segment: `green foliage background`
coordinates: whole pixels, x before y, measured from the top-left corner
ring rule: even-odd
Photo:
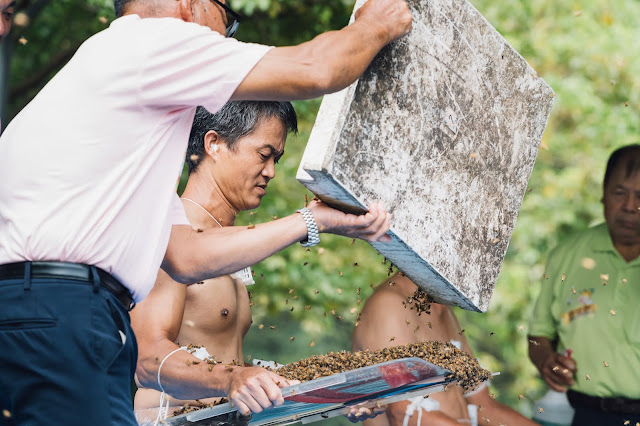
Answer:
[[[547,251],[565,236],[602,220],[601,182],[608,153],[618,146],[640,141],[640,62],[637,45],[640,38],[640,2],[633,0],[591,0],[577,1],[471,0],[475,6],[556,91],[556,101],[488,313],[480,314],[458,310],[459,318],[474,351],[488,369],[501,372],[491,386],[498,399],[528,414],[533,400],[545,390],[527,356],[527,317],[537,293]],[[358,310],[375,285],[387,277],[387,266],[367,243],[323,235],[321,246],[308,251],[294,246],[255,266],[257,286],[252,287],[254,323],[247,337],[245,352],[254,357],[289,362],[311,354],[350,348],[350,335]],[[98,17],[114,19],[109,0],[58,0],[51,2],[26,26],[13,28],[9,118],[16,114],[64,62],[64,53],[69,54],[83,39],[107,26]],[[278,45],[297,44],[329,29],[338,29],[347,24],[353,1],[287,0],[231,0],[231,5],[249,17],[240,25],[239,39]],[[285,157],[277,168],[278,175],[262,205],[253,216],[243,215],[239,223],[256,223],[289,214],[303,204],[305,189],[293,179],[319,105],[319,100],[295,103],[300,119],[300,135],[289,139]],[[17,2],[26,9],[30,1]]]

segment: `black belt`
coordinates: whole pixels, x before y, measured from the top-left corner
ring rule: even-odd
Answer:
[[[36,261],[32,262],[20,262],[0,265],[0,280],[13,279],[24,279],[27,264],[30,263],[31,267],[30,274],[32,278],[59,278],[63,279],[76,280],[93,284],[94,280],[92,269],[94,267],[98,276],[100,285],[110,291],[122,304],[127,310],[131,310],[135,304],[131,295],[128,289],[110,274],[100,268],[78,263],[59,262],[49,261]]]
[[[581,407],[593,409],[598,409],[604,412],[623,414],[640,414],[640,400],[634,399],[629,399],[621,397],[596,397],[570,390],[566,393],[570,403],[574,407]]]

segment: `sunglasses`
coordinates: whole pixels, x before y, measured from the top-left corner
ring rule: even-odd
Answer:
[[[210,0],[222,7],[225,11],[228,25],[226,27],[226,37],[233,37],[237,31],[240,21],[240,16],[225,4],[218,0]],[[228,23],[231,22],[231,24]]]

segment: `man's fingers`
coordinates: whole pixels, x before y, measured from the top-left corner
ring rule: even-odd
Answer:
[[[249,408],[242,400],[235,397],[230,397],[230,399],[232,404],[238,411],[240,413],[244,415],[251,412]]]

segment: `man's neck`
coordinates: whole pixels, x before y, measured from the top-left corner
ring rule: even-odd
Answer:
[[[640,244],[622,244],[614,242],[614,246],[616,250],[626,261],[626,262],[630,262],[634,260],[640,256]]]
[[[205,181],[197,177],[194,172],[190,177],[182,197],[193,201],[210,213],[221,226],[232,226],[235,222],[237,212],[226,199],[214,181]],[[197,209],[201,211],[193,218],[202,223],[214,222],[204,211]],[[187,211],[190,221],[193,214],[189,215],[189,211],[194,212],[194,208]],[[215,223],[211,224],[217,226]]]

